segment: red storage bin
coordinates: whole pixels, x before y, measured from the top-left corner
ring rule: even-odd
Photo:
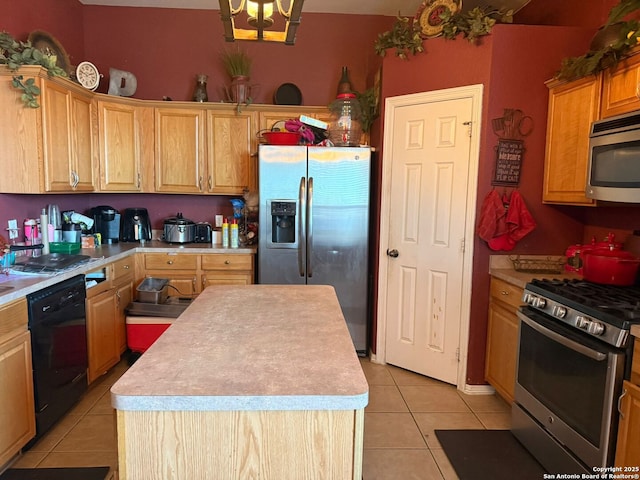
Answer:
[[[133,316],[126,316],[127,346],[134,352],[138,352],[143,353],[169,328],[175,319],[171,318],[161,317]]]

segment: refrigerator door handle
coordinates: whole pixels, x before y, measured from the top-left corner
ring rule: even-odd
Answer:
[[[307,220],[307,249],[306,253],[307,273],[307,277],[312,277],[313,275],[312,263],[311,260],[313,248],[313,218],[312,214],[313,198],[313,177],[309,177],[308,184],[308,191],[307,210],[306,214]]]
[[[298,231],[298,247],[297,251],[299,274],[301,277],[305,276],[306,241],[305,233],[306,217],[306,177],[301,177],[299,189],[299,208]]]

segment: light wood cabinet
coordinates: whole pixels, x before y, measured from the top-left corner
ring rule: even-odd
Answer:
[[[248,285],[253,283],[253,266],[254,256],[251,254],[212,254],[208,255],[202,255],[201,260],[202,273],[201,278],[202,290],[211,285]]]
[[[50,192],[89,191],[95,190],[94,171],[97,171],[93,142],[94,118],[91,93],[71,91],[67,86],[44,80],[41,89],[41,99],[43,119],[43,130],[45,191]]]
[[[0,124],[0,156],[21,168],[6,168],[0,179],[0,191],[8,193],[33,193],[94,191],[94,180],[97,169],[94,142],[94,114],[91,103],[92,94],[67,80],[57,77],[50,79],[41,67],[23,66],[18,73],[26,79],[32,79],[41,90],[41,95],[37,98],[40,108],[27,108],[21,100],[21,92],[12,86],[13,73],[3,67],[0,71]]]
[[[26,299],[22,298],[0,308],[0,365],[0,433],[0,465],[6,464],[30,440],[35,436],[35,414],[32,369],[30,334],[27,329],[27,308]]]
[[[87,343],[88,347],[88,380],[89,384],[104,374],[120,360],[118,328],[116,322],[116,301],[113,289],[110,289],[86,300]]]
[[[601,112],[600,118],[605,118],[626,113],[640,109],[640,50],[633,55],[626,58],[621,61],[612,69],[605,70],[602,75],[603,81]]]
[[[144,275],[147,277],[155,277],[168,279],[170,287],[173,287],[168,289],[168,296],[187,297],[192,297],[199,293],[198,271],[199,261],[199,256],[195,254],[163,253],[148,253],[144,255]]]
[[[630,377],[630,381],[623,381],[623,392],[619,404],[619,410],[620,416],[619,420],[615,462],[615,466],[622,467],[636,466],[640,465],[640,443],[638,439],[640,435],[640,339],[636,338],[634,348],[632,371]]]
[[[601,85],[600,76],[591,76],[568,83],[553,82],[547,83],[550,89],[547,130],[547,139],[544,170],[543,203],[552,203],[580,205],[595,205],[595,200],[585,197],[589,152],[589,136],[591,123],[599,118]]]
[[[508,403],[513,402],[517,358],[518,332],[518,321],[516,313],[517,307],[522,304],[521,297],[524,289],[494,277],[491,281],[486,354],[485,365],[485,378]]]
[[[152,191],[153,183],[153,109],[116,100],[98,99],[97,103],[100,176],[99,190],[105,192],[139,192]]]
[[[135,275],[135,255],[111,263],[105,267],[107,280],[87,291],[86,310],[87,325],[88,363],[88,382],[91,383],[104,374],[112,367],[118,363],[121,355],[127,349],[126,330],[126,315],[125,310],[133,299],[133,287]]]
[[[195,297],[206,287],[212,285],[246,285],[254,283],[254,255],[249,253],[221,253],[203,254],[165,253],[146,253],[144,257],[144,276],[149,277],[167,278],[171,287],[168,291],[168,296],[178,296]]]
[[[120,354],[124,353],[127,348],[126,325],[126,309],[133,300],[134,296],[133,287],[134,289],[135,267],[135,256],[130,256],[113,263],[110,267],[113,281],[112,280],[116,302],[115,317],[118,349]]]
[[[204,193],[206,188],[205,135],[205,113],[202,109],[184,108],[167,108],[155,108],[155,192],[184,193]]]
[[[257,187],[257,160],[251,153],[256,150],[255,113],[244,111],[240,113],[232,111],[207,110],[207,138],[208,142],[207,159],[207,176],[206,189],[208,193],[221,194],[242,195],[245,189],[254,191]]]

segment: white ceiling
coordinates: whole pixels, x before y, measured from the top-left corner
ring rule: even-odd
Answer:
[[[346,14],[361,14],[395,16],[399,14],[407,16],[411,16],[415,14],[422,0],[304,0],[303,12],[333,13]],[[219,9],[218,0],[78,0],[84,5],[128,6],[172,8],[203,9]],[[234,0],[234,5],[240,2]],[[286,0],[283,4],[288,5]]]

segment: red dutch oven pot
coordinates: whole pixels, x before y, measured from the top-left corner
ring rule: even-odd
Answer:
[[[576,272],[582,275],[583,271],[584,258],[587,252],[597,249],[611,249],[612,246],[615,249],[619,249],[623,246],[620,242],[615,242],[615,236],[613,233],[609,233],[606,239],[601,242],[596,242],[595,235],[592,239],[591,244],[586,244],[582,245],[578,244],[569,246],[565,253],[567,260],[565,267],[565,271]]]
[[[596,248],[583,253],[583,275],[584,279],[595,283],[622,286],[629,286],[635,284],[637,277],[640,264],[640,258],[636,257],[632,254],[628,252],[612,246],[611,248]]]

